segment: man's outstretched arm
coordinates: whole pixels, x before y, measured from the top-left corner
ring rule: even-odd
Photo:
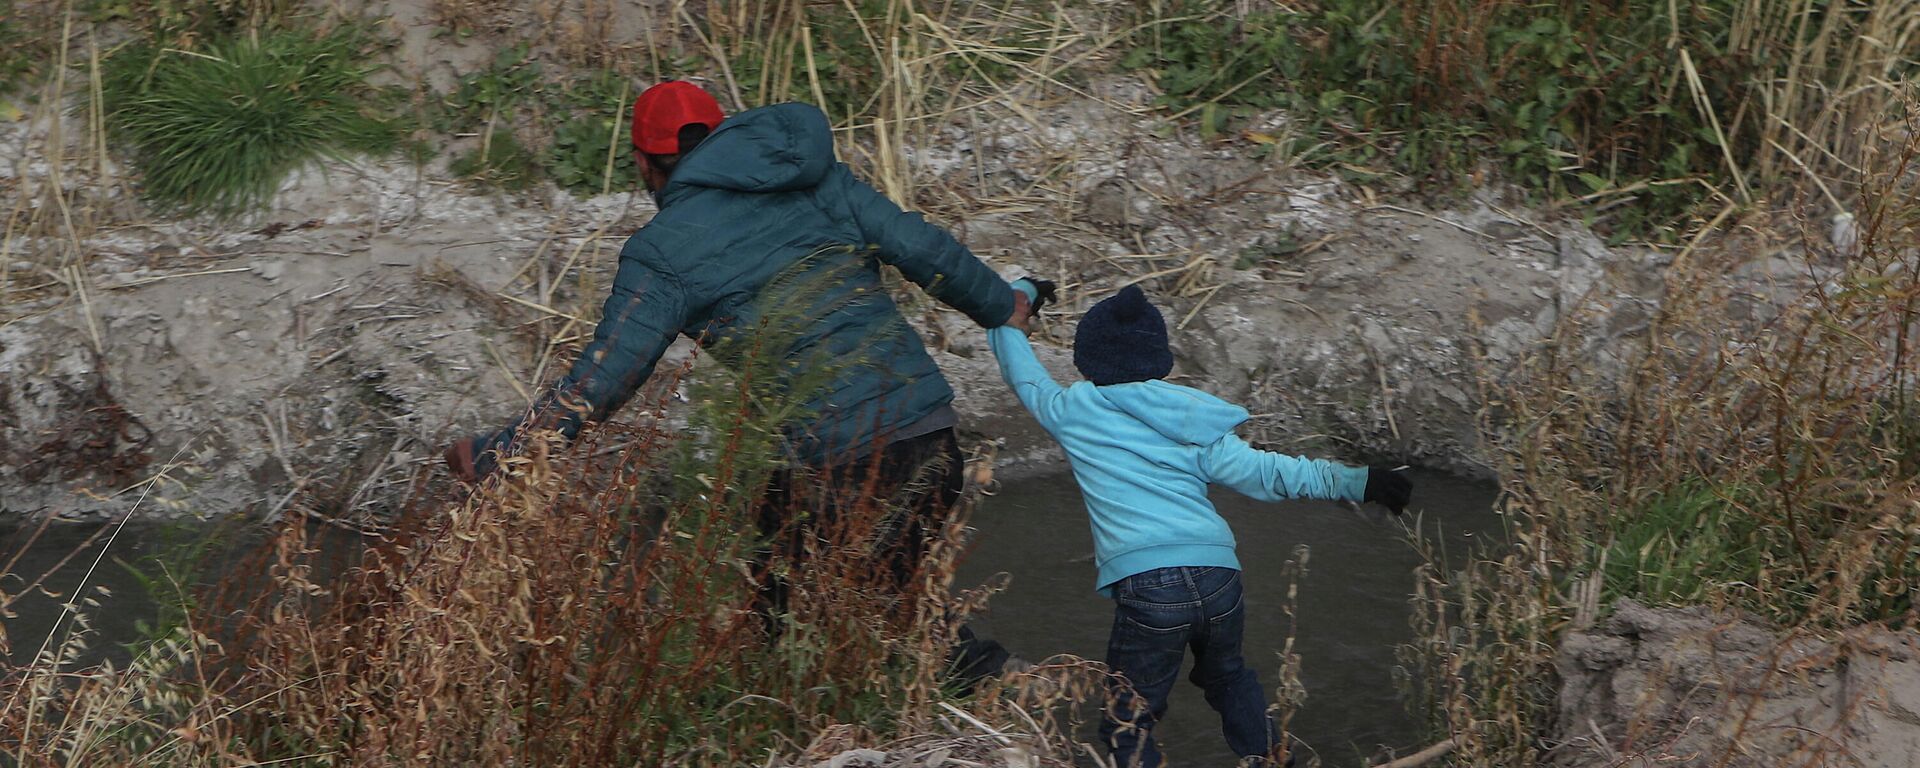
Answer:
[[[878,191],[853,176],[843,164],[830,171],[847,196],[854,218],[869,244],[876,246],[881,260],[898,268],[903,275],[943,303],[964,313],[984,328],[1004,325],[1015,310],[1012,287],[944,229],[926,222],[919,214],[906,212]]]
[[[524,425],[557,430],[572,440],[586,422],[602,420],[626,403],[651,374],[659,358],[683,324],[687,313],[685,292],[678,278],[635,255],[646,246],[635,238],[623,251],[617,274],[591,342],[582,351],[566,375],[545,392],[523,416],[499,431],[475,436],[450,448],[446,457],[456,474],[472,481],[489,474]]]

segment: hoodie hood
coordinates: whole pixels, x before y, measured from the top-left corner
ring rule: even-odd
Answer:
[[[1243,408],[1198,390],[1157,380],[1095,387],[1096,391],[1111,405],[1168,439],[1184,444],[1205,446],[1216,442],[1248,419],[1250,414]]]
[[[725,120],[711,135],[683,157],[659,198],[663,206],[695,188],[714,188],[743,192],[766,193],[807,189],[819,185],[835,161],[830,124],[823,113],[814,106],[798,103],[785,103],[749,110]]]

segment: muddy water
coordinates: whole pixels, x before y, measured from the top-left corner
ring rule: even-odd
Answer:
[[[239,585],[266,579],[265,532],[248,523],[132,522],[119,526],[90,523],[52,523],[35,535],[34,526],[0,526],[0,566],[14,563],[0,578],[0,592],[15,596],[8,608],[14,615],[0,618],[10,646],[4,657],[9,664],[25,665],[44,648],[57,647],[74,633],[75,626],[65,605],[76,597],[93,599],[98,605],[84,607],[90,633],[76,663],[82,667],[107,659],[122,667],[132,656],[125,646],[150,636],[142,628],[177,620],[177,610],[162,614],[161,599],[172,606],[205,599],[216,581]],[[325,553],[314,561],[317,578],[338,571],[363,548],[360,536],[317,524],[306,535]],[[25,590],[28,583],[40,579],[40,588]]]
[[[1308,696],[1291,729],[1336,764],[1355,764],[1355,754],[1372,754],[1382,743],[1405,750],[1420,739],[1419,721],[1396,696],[1394,648],[1409,638],[1407,601],[1417,557],[1399,521],[1371,521],[1352,511],[1324,502],[1259,503],[1222,491],[1214,500],[1236,532],[1247,585],[1246,657],[1271,692],[1289,623],[1281,610],[1286,588],[1281,566],[1298,544],[1310,546],[1309,574],[1299,583],[1297,646]],[[995,597],[977,627],[1029,660],[1064,652],[1100,660],[1112,618],[1111,602],[1094,594],[1091,537],[1077,489],[1065,475],[1006,484],[975,513],[976,543],[960,574],[960,584],[976,584],[1001,571],[1012,576],[1010,590]],[[106,557],[97,560],[104,538],[68,561],[45,585],[61,596],[25,595],[10,607],[18,616],[3,621],[12,646],[8,661],[22,664],[40,648],[62,615],[61,603],[80,585],[106,585],[114,595],[91,613],[95,637],[83,659],[128,658],[117,644],[137,639],[136,621],[154,621],[157,609],[127,564],[155,554],[164,560],[195,532],[146,523],[120,530]],[[1421,535],[1445,544],[1455,558],[1499,531],[1499,519],[1490,512],[1494,487],[1435,473],[1416,473],[1416,509],[1423,511]],[[1183,681],[1175,689],[1169,715],[1158,732],[1175,765],[1232,765],[1215,717],[1196,688]],[[86,540],[98,526],[54,524],[22,553],[25,530],[0,528],[0,565],[22,552],[13,574],[41,574]],[[19,593],[23,584],[13,576],[0,576],[0,592]]]
[[[1301,501],[1267,504],[1218,489],[1212,499],[1235,531],[1246,587],[1246,657],[1271,697],[1290,622],[1282,610],[1287,588],[1282,566],[1298,544],[1310,547],[1307,575],[1299,583],[1296,642],[1307,699],[1292,721],[1291,730],[1333,764],[1354,764],[1383,744],[1408,752],[1421,738],[1421,718],[1409,712],[1395,691],[1396,646],[1411,639],[1408,602],[1418,557],[1401,522],[1367,517],[1329,502]],[[1007,483],[975,513],[976,543],[961,570],[959,584],[978,584],[999,571],[1012,575],[1009,590],[992,598],[989,612],[974,625],[1020,656],[1035,660],[1061,652],[1101,660],[1112,621],[1112,602],[1093,592],[1092,541],[1080,495],[1068,475]],[[1415,510],[1421,512],[1420,534],[1458,558],[1475,544],[1500,535],[1500,518],[1491,511],[1496,490],[1492,485],[1435,473],[1415,472]],[[1233,765],[1216,716],[1183,672],[1158,735],[1172,765]]]
[[[132,524],[115,531],[96,524],[52,523],[34,538],[32,527],[0,527],[0,567],[13,560],[13,568],[0,577],[0,592],[16,596],[8,608],[15,616],[3,620],[10,647],[5,659],[11,664],[26,664],[44,647],[57,646],[74,631],[63,605],[77,594],[100,602],[86,611],[93,634],[81,659],[85,663],[108,658],[122,664],[130,656],[117,645],[139,638],[138,622],[154,622],[158,616],[152,600],[133,569],[145,558],[168,548],[171,537],[158,524]],[[44,576],[38,589],[24,591],[29,583]],[[104,586],[110,595],[95,591]]]

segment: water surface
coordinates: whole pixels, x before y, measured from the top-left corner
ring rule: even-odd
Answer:
[[[152,572],[145,558],[176,546],[171,527],[148,522],[113,528],[94,523],[51,522],[35,536],[36,523],[20,526],[0,526],[0,567],[14,561],[13,570],[0,574],[0,592],[16,596],[8,608],[14,615],[0,624],[10,644],[6,662],[24,666],[44,648],[58,647],[74,630],[64,605],[71,600],[93,598],[100,605],[84,607],[93,634],[87,641],[88,651],[80,657],[84,665],[107,658],[123,664],[130,656],[118,646],[140,638],[139,623],[153,623],[158,615],[146,582],[152,578],[136,574],[136,569]],[[26,586],[39,579],[41,587],[27,591]],[[110,595],[98,592],[104,586]]]
[[[1389,518],[1376,522],[1334,503],[1314,501],[1260,502],[1217,488],[1212,499],[1235,533],[1246,586],[1246,661],[1258,671],[1271,699],[1290,622],[1283,610],[1288,586],[1282,568],[1298,544],[1310,547],[1307,576],[1299,581],[1295,647],[1308,697],[1290,729],[1334,764],[1351,764],[1385,744],[1407,752],[1421,739],[1422,721],[1403,706],[1394,683],[1395,647],[1410,640],[1409,601],[1419,557],[1407,537],[1410,526]],[[1113,616],[1112,602],[1093,592],[1092,538],[1079,491],[1067,474],[1007,483],[974,514],[975,546],[960,570],[958,585],[980,584],[998,571],[1012,575],[1010,589],[990,599],[990,613],[974,624],[981,633],[1001,641],[1018,656],[1034,660],[1062,652],[1102,660]],[[1446,546],[1453,560],[1502,529],[1492,508],[1496,487],[1437,473],[1415,471],[1415,512],[1421,513],[1421,535]],[[1165,719],[1156,732],[1172,765],[1227,766],[1234,759],[1200,690],[1184,679],[1193,662],[1190,653]]]

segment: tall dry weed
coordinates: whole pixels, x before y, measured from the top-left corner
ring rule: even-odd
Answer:
[[[861,296],[833,298],[810,276],[774,280],[779,299],[758,330],[715,345],[730,374],[692,384],[691,424],[603,425],[568,447],[549,432],[524,435],[525,450],[475,493],[452,503],[421,504],[377,539],[326,542],[304,521],[291,520],[199,602],[185,633],[162,641],[146,667],[77,669],[69,656],[10,671],[0,689],[0,721],[23,735],[0,745],[18,764],[220,765],[241,759],[331,765],[736,765],[810,755],[842,745],[877,745],[943,734],[942,718],[956,711],[948,658],[962,621],[983,596],[952,593],[971,498],[929,525],[908,585],[884,555],[908,510],[880,491],[881,476],[853,476],[814,493],[787,492],[777,525],[762,524],[767,483],[782,466],[781,432],[850,361],[798,358],[790,318]],[[965,717],[996,748],[1018,746],[1049,766],[1071,764],[1073,712],[1053,710],[1092,690],[1093,668],[1070,661],[1042,671],[1050,683],[1022,688],[989,681]],[[659,394],[638,410],[663,414],[668,394]],[[785,588],[780,601],[766,597],[775,579]],[[661,391],[674,392],[683,367]]]
[[[1593,350],[1607,317],[1595,307],[1569,314],[1553,336],[1505,377],[1487,379],[1491,433],[1503,465],[1503,511],[1511,522],[1511,543],[1452,573],[1429,565],[1419,583],[1421,641],[1411,650],[1425,673],[1417,676],[1441,726],[1458,740],[1463,765],[1537,765],[1553,732],[1554,652],[1567,629],[1590,626],[1619,597],[1658,605],[1703,602],[1814,632],[1868,623],[1915,624],[1920,579],[1920,414],[1915,407],[1915,314],[1920,288],[1920,109],[1909,103],[1905,125],[1875,142],[1858,243],[1833,243],[1824,221],[1801,221],[1795,249],[1758,250],[1752,237],[1731,237],[1677,253],[1660,304],[1625,365],[1611,370]]]

